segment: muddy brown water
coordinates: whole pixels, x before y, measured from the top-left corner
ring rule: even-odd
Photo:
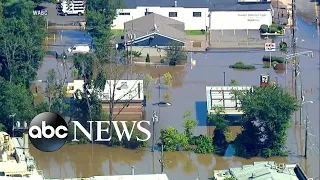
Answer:
[[[195,67],[191,70],[189,62],[184,66],[175,67],[137,66],[133,68],[133,72],[142,72],[150,74],[155,80],[148,91],[150,98],[146,107],[147,119],[151,119],[153,109],[160,114],[155,130],[158,139],[160,129],[172,126],[182,132],[182,116],[186,110],[191,110],[194,117],[200,122],[196,130],[196,134],[204,134],[211,135],[212,131],[206,125],[206,103],[205,86],[223,86],[223,72],[225,72],[227,85],[232,78],[242,85],[259,85],[259,74],[269,74],[272,82],[277,78],[280,85],[289,89],[292,85],[292,66],[288,65],[288,75],[283,71],[276,72],[271,68],[263,68],[262,56],[267,54],[262,49],[252,50],[216,50],[205,53],[193,53],[193,57],[197,62]],[[314,58],[306,57],[300,57],[300,63],[304,88],[306,92],[305,100],[312,100],[314,104],[307,104],[308,109],[309,123],[308,160],[302,158],[303,153],[306,110],[300,127],[299,118],[294,115],[292,119],[292,126],[288,131],[287,147],[290,153],[289,157],[283,158],[278,157],[267,159],[256,158],[246,159],[234,157],[231,149],[224,157],[217,156],[210,154],[200,155],[189,152],[171,152],[165,153],[165,172],[170,179],[180,179],[193,180],[197,178],[206,179],[212,177],[212,170],[238,166],[245,164],[251,164],[255,161],[274,160],[280,163],[300,163],[311,177],[319,177],[319,64],[319,36],[314,27],[299,20],[298,38],[304,41],[298,40],[298,52],[310,50],[314,51]],[[150,153],[150,148],[139,150],[129,150],[121,148],[111,148],[101,145],[78,145],[76,146],[65,146],[57,152],[49,153],[40,152],[31,146],[31,154],[35,157],[38,168],[44,171],[45,176],[58,178],[77,177],[86,177],[100,175],[130,174],[131,166],[135,166],[136,174],[149,173],[160,173],[159,152]],[[157,80],[158,76],[170,71],[173,77],[173,84],[171,88],[160,88],[160,97]],[[59,67],[53,58],[46,58],[42,68],[38,72],[39,79],[45,79],[46,73],[49,69]],[[253,71],[235,71],[228,66],[240,60],[246,64],[256,65],[257,69]],[[173,106],[158,108],[151,104],[163,100],[171,102]],[[81,35],[75,40],[69,37],[65,38],[68,43],[81,43],[85,36]],[[235,126],[232,130],[234,137],[239,130]],[[275,52],[271,54],[281,56],[280,52]],[[65,32],[69,34],[76,34],[73,32]],[[288,36],[284,39],[289,42]]]

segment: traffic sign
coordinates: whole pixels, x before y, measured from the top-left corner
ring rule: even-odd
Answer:
[[[276,51],[276,43],[265,43],[265,51],[269,52],[274,51]]]

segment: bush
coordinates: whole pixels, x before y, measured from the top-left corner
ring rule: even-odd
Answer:
[[[240,69],[256,69],[255,66],[251,65],[247,65],[242,62],[237,62],[233,65],[230,65],[229,68]]]
[[[263,33],[267,33],[268,31],[268,25],[267,25],[264,24],[260,26],[260,32]]]
[[[270,68],[270,64],[265,64],[264,63],[263,68]]]
[[[285,60],[284,57],[278,56],[271,56],[271,60],[272,62],[275,61],[279,63],[284,63]],[[271,61],[270,60],[270,56],[269,55],[265,55],[264,57],[263,55],[262,61],[267,62]]]
[[[148,53],[146,57],[146,62],[149,63],[150,61],[150,57]]]
[[[210,137],[201,135],[199,136],[194,136],[190,141],[190,145],[194,145],[197,146],[194,152],[197,153],[205,154],[206,153],[213,153],[215,151]]]
[[[287,49],[287,43],[283,42],[280,42],[279,44],[281,52],[282,51],[286,51]]]
[[[164,63],[164,59],[161,59],[160,62],[162,65]]]
[[[278,28],[273,26],[270,26],[268,29],[269,34],[270,33],[274,33],[278,32]]]
[[[273,24],[268,27],[272,27],[278,30],[279,31],[281,31],[283,28],[283,26],[279,24]]]

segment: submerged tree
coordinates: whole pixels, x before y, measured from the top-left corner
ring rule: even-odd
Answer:
[[[169,64],[173,66],[178,65],[181,61],[186,59],[186,56],[184,52],[183,51],[181,43],[175,42],[174,41],[170,43],[169,46],[165,48],[166,56],[169,61]]]
[[[283,155],[287,136],[287,130],[290,126],[290,120],[291,116],[298,106],[295,98],[278,86],[268,86],[264,87],[255,87],[252,91],[248,91],[238,95],[242,105],[241,108],[245,115],[242,122],[243,131],[236,139],[237,154],[245,156],[255,156],[260,155],[269,157],[270,156]]]

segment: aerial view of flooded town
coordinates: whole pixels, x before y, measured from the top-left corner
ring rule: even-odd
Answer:
[[[315,180],[320,178],[320,122],[319,102],[320,98],[320,39],[319,0],[105,0],[0,0],[0,179],[11,180],[19,179],[42,180],[46,179],[135,180],[289,180]]]

